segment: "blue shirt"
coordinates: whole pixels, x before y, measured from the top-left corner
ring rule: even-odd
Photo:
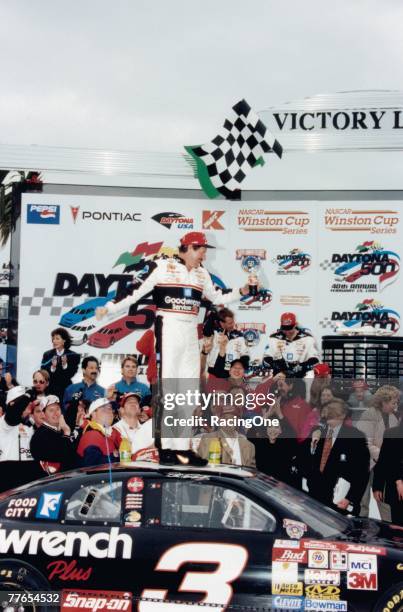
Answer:
[[[98,398],[105,397],[105,389],[101,386],[96,383],[89,385],[87,385],[84,380],[79,383],[72,384],[67,387],[64,394],[63,399],[63,411],[65,412],[68,404],[71,400],[76,399],[82,399],[91,402]]]
[[[149,401],[151,394],[149,386],[145,384],[140,382],[135,379],[129,384],[122,378],[119,382],[115,384],[116,389],[119,395],[122,395],[129,392],[133,393],[137,393],[141,395],[141,404],[143,405],[146,399]]]

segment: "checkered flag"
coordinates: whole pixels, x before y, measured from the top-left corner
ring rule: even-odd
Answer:
[[[203,145],[191,146],[184,146],[189,155],[185,157],[192,166],[203,190],[209,198],[214,198],[222,194],[226,199],[237,200],[241,199],[240,185],[250,168],[264,164],[263,154],[273,151],[281,158],[283,148],[244,99],[233,107],[234,113],[225,120],[222,131],[210,142]]]

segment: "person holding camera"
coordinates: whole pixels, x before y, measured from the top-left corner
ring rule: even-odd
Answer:
[[[237,330],[235,320],[234,314],[229,308],[223,308],[217,311],[211,312],[203,328],[204,343],[202,349],[201,368],[203,372],[206,366],[209,380],[217,378],[221,379],[225,379],[229,378],[229,372],[231,364],[235,359],[240,359],[243,363],[245,369],[247,370],[249,365],[249,352],[242,331]]]

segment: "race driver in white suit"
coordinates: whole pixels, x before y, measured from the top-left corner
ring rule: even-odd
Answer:
[[[199,385],[200,369],[200,354],[197,328],[198,314],[202,296],[217,305],[226,304],[239,299],[240,295],[248,295],[249,289],[247,285],[240,289],[231,290],[226,293],[214,287],[210,275],[202,265],[208,248],[215,248],[208,244],[205,234],[201,232],[189,232],[180,239],[179,257],[161,258],[153,262],[148,275],[133,293],[117,303],[109,302],[103,307],[97,308],[96,317],[101,318],[107,314],[114,314],[124,310],[151,292],[157,309],[157,318],[162,317],[161,350],[162,378],[164,398],[172,390],[183,392],[185,388],[194,390]],[[191,427],[181,427],[179,435],[169,437],[162,424],[160,462],[168,464],[204,465],[206,461],[197,456],[190,448]],[[175,406],[174,410],[169,413],[164,409],[163,424],[166,415],[176,418],[189,418],[192,414],[195,406]]]

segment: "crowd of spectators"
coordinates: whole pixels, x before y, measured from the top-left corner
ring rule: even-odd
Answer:
[[[247,344],[237,330],[231,310],[224,309],[205,329],[201,347],[202,359],[201,388],[207,391],[226,392],[210,403],[203,416],[219,415],[220,425],[207,424],[193,428],[193,450],[203,458],[210,460],[213,447],[221,463],[254,467],[309,494],[337,511],[368,517],[372,494],[382,519],[403,525],[403,426],[398,385],[369,382],[362,379],[349,381],[333,380],[330,368],[313,356],[313,343],[309,339],[309,352],[301,353],[306,362],[302,370],[266,352],[265,363],[273,366],[259,383],[248,379],[249,355]],[[33,373],[31,387],[22,387],[0,366],[0,461],[2,465],[0,487],[3,491],[49,474],[78,467],[112,463],[121,460],[123,444],[129,444],[129,459],[158,461],[158,454],[154,435],[151,388],[137,379],[138,367],[136,355],[128,355],[121,363],[121,379],[104,389],[99,383],[100,363],[96,357],[88,356],[81,360],[82,380],[72,384],[80,366],[80,355],[72,350],[69,332],[62,327],[52,331],[52,349],[44,353],[39,369]],[[258,429],[236,426],[234,417],[250,418],[256,414],[272,419],[273,423]],[[246,406],[246,396],[251,393],[271,394],[273,401],[264,405]],[[292,343],[297,336],[305,343],[307,336],[301,333],[294,318],[281,318],[296,329],[283,331]],[[312,373],[312,378],[301,378],[300,371]],[[241,397],[241,401],[228,401],[228,396]],[[275,339],[282,341],[280,330]],[[277,350],[272,342],[270,351]]]

